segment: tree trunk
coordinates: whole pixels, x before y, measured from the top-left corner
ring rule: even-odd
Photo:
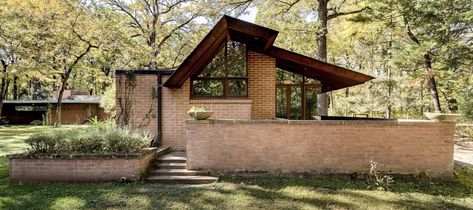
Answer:
[[[4,79],[2,78],[0,86],[0,117],[2,116],[3,100],[4,100],[3,95],[4,94],[2,94],[4,90],[3,91],[5,84]]]
[[[62,83],[58,96],[56,108],[56,117],[54,125],[56,126],[60,126],[62,121],[62,101],[63,95],[65,88],[65,84],[67,80],[63,80]]]
[[[72,71],[72,69],[68,69],[70,70],[66,70],[64,76],[63,74],[61,85],[58,96],[56,108],[56,120],[54,124],[56,126],[60,126],[62,121],[62,104],[63,94],[66,88],[67,84],[67,82]]]
[[[430,90],[433,103],[435,113],[436,112],[440,112],[442,111],[436,82],[433,72],[430,54],[428,53],[427,52],[424,56],[424,62],[426,66],[427,78],[428,83],[430,87]]]
[[[2,116],[2,112],[4,96],[6,91],[6,79],[7,67],[8,65],[2,60],[1,62],[3,70],[2,71],[0,77],[1,75],[0,86],[0,117]]]
[[[153,31],[150,36],[148,45],[153,49],[151,54],[152,54],[152,56],[150,64],[149,70],[157,70],[157,62],[156,58],[158,54],[158,53],[157,49],[154,49],[157,46],[154,46],[156,42],[156,31]]]
[[[388,74],[388,95],[387,112],[387,118],[390,119],[392,114],[392,79],[391,68],[388,68],[387,72]]]
[[[13,85],[13,100],[18,100],[18,86],[17,82],[18,78],[17,76],[14,76]]]
[[[320,23],[320,27],[317,33],[317,58],[322,61],[327,62],[327,38],[326,36],[328,32],[327,26],[328,21],[328,17],[327,0],[318,0],[318,10],[317,8],[318,16],[318,22]],[[329,97],[327,93],[322,93],[317,96],[317,111],[318,115],[328,115]]]

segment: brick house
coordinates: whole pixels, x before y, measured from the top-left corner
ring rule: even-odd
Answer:
[[[425,172],[434,177],[451,177],[453,166],[453,125],[426,121],[374,120],[355,120],[344,118],[317,117],[317,94],[331,91],[365,83],[374,77],[291,52],[273,45],[278,33],[274,30],[226,16],[224,16],[176,70],[145,71],[117,71],[117,123],[153,132],[161,145],[169,146],[176,151],[185,151],[187,156],[186,169],[204,169],[226,171],[307,171],[323,173],[350,173],[368,170],[370,159],[379,162],[381,169],[395,173],[415,174]],[[187,112],[194,105],[215,112],[209,120],[198,121],[190,120]]]

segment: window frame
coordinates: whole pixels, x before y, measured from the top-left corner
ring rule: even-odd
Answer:
[[[190,99],[248,99],[248,64],[247,60],[248,56],[248,50],[245,44],[245,48],[244,56],[245,60],[245,77],[232,77],[228,76],[230,73],[228,66],[228,44],[230,40],[226,40],[221,43],[223,46],[224,54],[224,77],[200,77],[198,76],[203,70],[196,75],[190,78]],[[219,96],[212,96],[194,95],[194,81],[213,81],[211,80],[218,81],[223,81],[223,95]],[[246,94],[239,96],[229,96],[230,89],[229,91],[229,85],[230,81],[237,81],[242,79],[246,84]],[[215,55],[217,56],[220,51]],[[239,42],[243,45],[244,43]],[[211,62],[213,61],[214,57]]]

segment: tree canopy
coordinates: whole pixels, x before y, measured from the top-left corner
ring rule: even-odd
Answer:
[[[473,4],[468,0],[422,0],[416,1],[400,0],[224,0],[51,0],[0,0],[0,111],[3,99],[45,99],[55,90],[73,89],[100,95],[111,88],[115,69],[144,69],[155,70],[176,68],[193,49],[223,14],[239,16],[250,10],[257,10],[256,23],[280,31],[276,45],[302,54],[375,76],[375,80],[362,86],[331,92],[329,115],[348,115],[367,114],[372,117],[417,118],[427,111],[455,112],[457,105],[468,117],[473,117],[473,107],[471,98],[473,93],[473,49],[472,45],[473,29]]]

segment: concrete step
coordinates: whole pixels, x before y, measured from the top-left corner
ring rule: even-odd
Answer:
[[[187,159],[186,156],[185,152],[172,152],[170,153],[165,155],[158,158],[158,162],[163,163],[185,163]]]
[[[218,181],[218,177],[202,176],[149,176],[146,180],[149,182],[163,183],[168,184],[205,184],[214,183]]]
[[[163,169],[186,169],[186,163],[160,163],[156,165],[158,167],[156,168]]]
[[[168,146],[162,146],[158,148],[156,153],[156,157],[160,157],[165,155],[171,152],[171,148]]]
[[[151,176],[157,175],[162,176],[193,176],[201,174],[205,174],[209,172],[205,171],[199,171],[183,169],[156,169],[149,172],[150,177]]]

